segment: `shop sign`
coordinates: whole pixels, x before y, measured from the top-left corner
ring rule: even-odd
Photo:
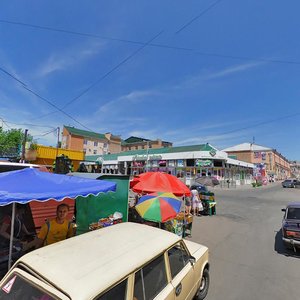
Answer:
[[[211,150],[209,151],[211,152],[209,152],[212,157],[214,157],[216,155],[216,151],[213,149]]]
[[[203,167],[211,167],[212,165],[212,161],[210,160],[196,160],[196,166]]]
[[[161,160],[162,158],[162,156],[160,155],[135,155],[132,159],[136,161],[146,161],[147,159],[150,160]]]

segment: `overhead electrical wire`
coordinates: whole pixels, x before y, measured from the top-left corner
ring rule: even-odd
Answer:
[[[46,125],[33,124],[29,123],[16,123],[5,120],[4,119],[0,117],[0,121],[1,120],[6,123],[14,125],[22,126],[37,127],[52,128],[50,129],[55,128],[57,127]]]
[[[62,109],[57,106],[51,102],[51,101],[44,97],[43,97],[36,92],[31,89],[26,85],[22,84],[21,87],[28,91],[37,97],[56,109],[56,111],[59,111],[83,127],[90,131],[94,131],[93,130],[89,128],[64,111],[64,108],[72,103],[77,100],[86,93],[92,88],[121,66],[132,58],[145,48],[149,44],[159,36],[161,35],[163,31],[160,31],[159,33],[154,36],[147,42],[143,44],[143,45],[133,52],[128,56],[98,79],[82,92],[77,96],[66,103]],[[12,78],[20,83],[20,81],[7,71],[2,68],[0,69],[5,71],[4,73],[8,75]]]
[[[202,16],[213,8],[221,2],[224,0],[218,0],[202,11],[195,17],[194,17],[189,21],[183,25],[180,29],[175,32],[175,34],[177,34],[184,30],[194,22]]]
[[[300,112],[292,114],[283,116],[269,120],[265,121],[259,122],[255,124],[243,127],[238,129],[232,130],[225,132],[219,134],[221,135],[225,135],[229,134],[234,133],[248,129],[255,128],[253,127],[258,127],[264,125],[275,122],[285,119],[295,117],[300,115]]]
[[[73,103],[85,94],[95,86],[98,84],[112,73],[136,55],[141,51],[147,46],[154,40],[164,32],[162,31],[161,31],[153,37],[147,42],[142,44],[142,46],[137,49],[116,65],[103,75],[100,77],[88,87],[75,97],[66,103],[62,108],[63,109],[64,109],[68,106]],[[56,112],[57,111],[53,111],[46,114],[38,116],[35,120],[38,119],[48,116]]]
[[[153,47],[164,48],[169,49],[190,52],[203,56],[207,56],[237,60],[264,62],[280,64],[289,64],[300,65],[299,61],[292,60],[272,59],[262,58],[258,58],[247,56],[229,55],[225,54],[204,52],[198,49],[185,47],[180,47],[163,44],[150,43],[146,46]],[[120,42],[133,44],[144,45],[144,42],[125,39],[116,38],[110,37],[106,37],[98,35],[86,33],[77,32],[68,30],[55,28],[44,26],[29,24],[27,23],[17,22],[0,19],[0,23],[5,23],[9,24],[22,26],[36,28],[36,29],[52,31],[63,33],[89,37]]]

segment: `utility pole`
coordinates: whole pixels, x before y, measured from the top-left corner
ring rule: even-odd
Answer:
[[[27,140],[28,129],[25,129],[24,136],[24,140],[22,146],[21,162],[24,163],[25,163],[25,147]]]
[[[60,127],[57,127],[57,139],[56,154],[56,158],[58,155],[59,143],[60,131]]]
[[[149,141],[147,141],[147,146],[146,161],[146,172],[148,172],[148,165],[149,151]]]

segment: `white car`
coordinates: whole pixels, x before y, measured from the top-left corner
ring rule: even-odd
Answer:
[[[128,299],[132,300],[165,299],[169,300],[194,299],[204,299],[208,292],[209,276],[208,248],[199,244],[185,240],[172,233],[145,225],[127,222],[94,231],[36,250],[21,257],[0,283],[0,299],[8,300],[12,299],[33,300],[72,299],[81,300],[94,299],[109,300]]]

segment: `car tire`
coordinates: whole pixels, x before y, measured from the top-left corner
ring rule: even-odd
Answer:
[[[200,287],[199,287],[197,292],[194,298],[196,300],[202,300],[206,297],[208,292],[210,279],[209,277],[209,273],[208,269],[204,269],[203,272],[200,284]]]

